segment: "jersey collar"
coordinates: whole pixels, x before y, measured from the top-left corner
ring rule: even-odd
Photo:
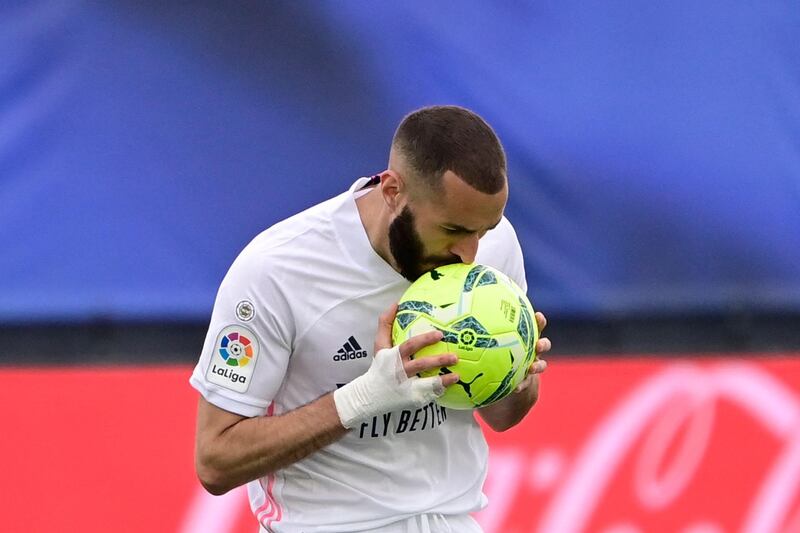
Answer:
[[[335,225],[337,236],[343,248],[355,263],[363,269],[366,276],[370,277],[381,283],[409,282],[396,271],[373,249],[360,217],[355,200],[363,189],[373,184],[374,176],[372,177],[362,177],[355,181],[348,191],[340,196],[341,202],[337,208],[337,213]]]

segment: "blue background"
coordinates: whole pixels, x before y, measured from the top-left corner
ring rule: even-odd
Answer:
[[[80,1],[0,2],[0,248],[0,321],[206,320],[219,282],[236,254],[253,236],[276,221],[344,190],[357,177],[383,170],[395,125],[408,111],[427,104],[459,104],[477,111],[493,125],[507,149],[512,195],[507,211],[525,248],[530,293],[536,306],[552,316],[622,316],[691,312],[800,312],[800,8],[788,1],[646,3],[633,1],[471,2],[230,2]]]

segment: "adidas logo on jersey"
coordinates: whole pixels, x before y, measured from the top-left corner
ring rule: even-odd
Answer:
[[[333,357],[333,361],[345,361],[367,357],[367,351],[362,349],[362,348],[353,336],[350,336],[344,344]]]

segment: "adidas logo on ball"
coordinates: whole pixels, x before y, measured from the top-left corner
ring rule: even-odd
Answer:
[[[333,357],[333,361],[345,361],[367,357],[367,351],[362,349],[354,337],[350,336],[344,344]]]

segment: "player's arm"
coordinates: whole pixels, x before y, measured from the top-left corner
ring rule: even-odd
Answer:
[[[225,493],[233,488],[300,460],[340,438],[348,431],[341,423],[333,399],[333,394],[329,393],[307,405],[281,416],[247,418],[224,410],[210,403],[201,396],[198,404],[195,452],[196,472],[203,486],[211,493],[217,495]]]
[[[537,360],[532,364],[526,377],[509,396],[493,404],[478,410],[479,414],[488,425],[496,431],[505,431],[518,424],[528,413],[538,399],[540,382],[539,376],[547,367],[546,361],[538,358],[551,349],[551,341],[547,338],[541,338],[537,341],[536,348]],[[542,313],[536,312],[535,314],[540,333],[544,330],[547,322]]]
[[[237,486],[259,478],[302,459],[341,438],[351,428],[378,414],[404,408],[421,406],[435,399],[459,379],[455,373],[441,377],[417,378],[420,372],[454,364],[456,358],[452,353],[430,358],[410,359],[418,350],[441,340],[441,333],[437,331],[416,335],[397,347],[391,348],[391,327],[396,310],[396,305],[381,316],[375,345],[376,355],[368,371],[343,387],[291,412],[277,416],[247,418],[216,407],[201,397],[198,408],[195,455],[196,471],[203,486],[212,494],[222,494]]]

